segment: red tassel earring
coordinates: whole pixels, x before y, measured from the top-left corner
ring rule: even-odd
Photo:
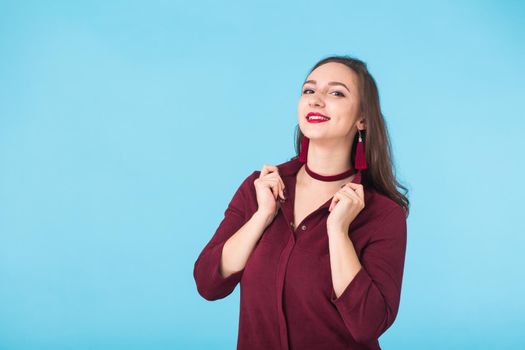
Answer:
[[[303,163],[306,163],[307,161],[308,147],[309,141],[308,137],[307,137],[303,135],[301,146],[300,154],[299,157],[299,161]]]
[[[367,169],[366,156],[365,157],[364,143],[361,136],[361,132],[358,128],[359,136],[359,137],[356,149],[355,159],[355,163],[354,167],[359,170],[363,169]]]

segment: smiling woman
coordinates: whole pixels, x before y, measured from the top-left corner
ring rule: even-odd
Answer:
[[[296,148],[298,152],[304,146],[308,147],[309,139],[315,137],[317,145],[321,142],[315,133],[330,132],[316,128],[305,131],[308,127],[304,121],[309,121],[308,114],[321,115],[329,118],[335,114],[334,118],[340,118],[331,122],[331,128],[341,130],[339,134],[350,133],[344,140],[349,143],[351,165],[356,163],[355,157],[361,155],[356,152],[360,136],[366,145],[364,159],[374,159],[374,166],[369,167],[363,172],[363,181],[399,204],[409,213],[409,201],[406,195],[407,189],[396,181],[392,170],[391,147],[385,121],[381,112],[378,89],[375,80],[369,72],[366,63],[360,60],[346,56],[332,56],[323,59],[314,65],[303,85],[298,107],[299,119],[296,141]],[[321,103],[326,115],[311,110],[310,103]],[[356,130],[348,127],[351,122],[355,122]],[[306,131],[314,133],[308,137],[303,136]],[[398,192],[397,187],[402,188],[405,194]]]
[[[303,85],[298,105],[298,135],[296,139],[297,155],[288,161],[275,166],[266,164],[246,177],[233,196],[215,233],[194,263],[194,276],[199,293],[207,300],[216,300],[228,296],[239,282],[242,289],[237,349],[380,349],[378,338],[394,323],[399,307],[407,238],[408,199],[398,191],[393,174],[388,135],[380,108],[377,87],[364,62],[347,56],[336,56],[323,59],[313,67]]]

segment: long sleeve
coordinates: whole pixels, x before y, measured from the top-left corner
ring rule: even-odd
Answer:
[[[244,269],[234,273],[225,279],[220,273],[220,263],[223,247],[227,240],[239,229],[245,224],[248,219],[246,211],[246,193],[253,184],[255,171],[242,182],[242,183],[236,191],[225,211],[224,216],[215,233],[199,255],[194,265],[193,274],[199,294],[204,298],[211,301],[223,298],[231,294],[238,283],[240,282]]]
[[[367,343],[375,340],[391,326],[396,318],[399,307],[407,239],[405,212],[401,206],[397,206],[385,215],[368,244],[363,249],[362,256],[360,260],[362,267],[343,292],[338,299],[333,290],[331,300],[336,307],[352,337],[359,343]]]

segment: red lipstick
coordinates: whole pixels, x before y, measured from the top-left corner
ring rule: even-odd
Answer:
[[[309,112],[306,116],[307,121],[310,123],[321,123],[330,120],[330,118],[318,112]]]

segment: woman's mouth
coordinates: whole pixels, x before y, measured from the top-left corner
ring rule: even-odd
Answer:
[[[321,123],[330,120],[330,118],[319,113],[313,112],[311,112],[307,114],[306,118],[309,123]]]

